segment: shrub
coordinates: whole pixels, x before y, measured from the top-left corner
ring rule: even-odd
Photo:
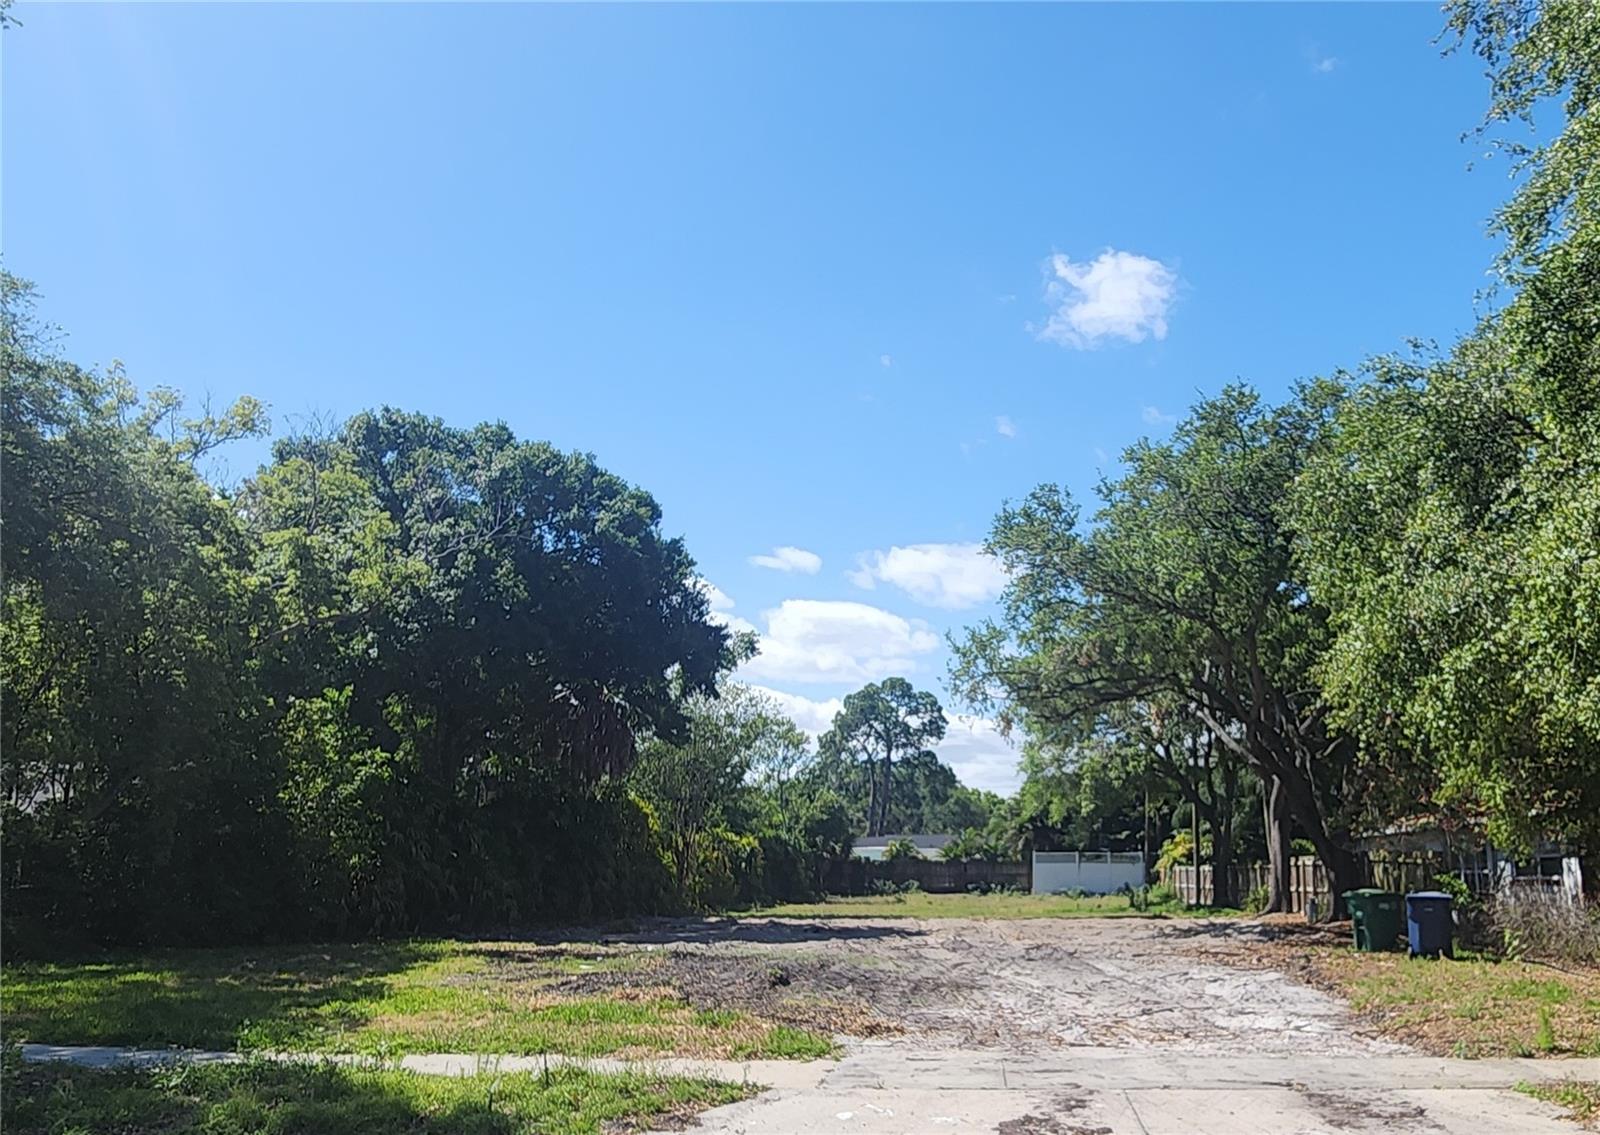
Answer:
[[[1600,912],[1572,905],[1556,895],[1513,893],[1496,897],[1485,906],[1491,939],[1498,942],[1501,952],[1508,958],[1531,958],[1592,964],[1600,961]]]
[[[1244,898],[1243,907],[1247,913],[1257,914],[1266,909],[1269,899],[1269,888],[1263,884],[1252,888]]]
[[[886,847],[883,857],[884,861],[889,862],[912,859],[923,859],[922,854],[909,839],[897,839],[890,842]]]

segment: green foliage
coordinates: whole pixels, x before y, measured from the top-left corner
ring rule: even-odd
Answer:
[[[901,779],[905,779],[909,764],[911,780],[919,785],[926,803],[930,787],[934,804],[943,804],[958,786],[953,773],[926,748],[944,737],[947,723],[938,700],[930,693],[915,690],[904,678],[892,677],[880,683],[872,683],[847,696],[829,731],[819,740],[820,766],[836,781],[865,781],[867,806],[864,831],[871,836],[908,828],[893,821],[907,817],[894,811],[896,760],[900,762]],[[927,830],[915,823],[908,830]],[[916,817],[925,824],[928,816]]]
[[[1366,383],[1337,411],[1333,443],[1300,477],[1294,507],[1303,536],[1301,556],[1311,587],[1331,609],[1332,640],[1317,669],[1337,722],[1360,735],[1370,778],[1404,801],[1422,799],[1485,818],[1497,843],[1515,848],[1549,836],[1592,846],[1600,839],[1600,624],[1590,616],[1600,605],[1600,357],[1600,191],[1592,172],[1600,166],[1600,9],[1586,3],[1462,0],[1450,6],[1451,29],[1491,66],[1492,100],[1482,131],[1516,160],[1522,179],[1493,224],[1506,241],[1499,268],[1509,300],[1449,353],[1378,358]],[[1540,145],[1502,136],[1503,125],[1559,106],[1565,121]]]
[[[1215,813],[1214,828],[1229,820],[1240,793],[1226,766],[1245,762],[1263,780],[1282,784],[1291,812],[1338,878],[1354,876],[1344,771],[1352,748],[1325,728],[1326,713],[1309,672],[1325,634],[1325,614],[1310,598],[1293,562],[1294,534],[1284,513],[1296,475],[1325,443],[1326,425],[1344,393],[1339,383],[1303,385],[1288,405],[1269,407],[1251,390],[1235,386],[1195,406],[1166,443],[1139,442],[1123,454],[1128,472],[1097,487],[1101,507],[1087,525],[1065,490],[1045,484],[996,519],[989,545],[1011,572],[1000,619],[971,630],[957,647],[953,678],[964,699],[1025,725],[1036,738],[1078,761],[1085,750],[1140,746],[1175,772],[1194,768],[1195,751],[1231,754],[1206,774],[1207,788],[1185,774],[1173,779]]]
[[[170,390],[139,396],[119,370],[91,373],[61,358],[32,315],[27,285],[3,277],[6,396],[0,421],[4,531],[0,634],[0,826],[7,947],[25,953],[65,943],[198,942],[492,924],[657,910],[679,901],[663,859],[663,826],[616,782],[634,763],[637,738],[681,739],[687,703],[708,695],[739,655],[709,610],[682,542],[662,537],[655,501],[578,455],[515,439],[503,425],[454,430],[433,419],[386,410],[276,443],[272,461],[230,494],[205,481],[195,464],[221,444],[263,431],[265,408],[246,398],[224,411],[189,414]],[[737,877],[753,868],[749,840],[706,852]]]
[[[883,854],[883,861],[892,862],[902,860],[916,860],[925,858],[914,843],[906,839],[895,839],[888,843]]]
[[[943,860],[998,862],[1015,861],[1018,857],[1001,843],[976,828],[965,829],[953,840],[941,849],[940,855]]]
[[[345,1068],[327,1064],[260,1063],[177,1066],[137,1071],[102,1071],[58,1065],[13,1065],[7,1072],[3,1122],[6,1131],[34,1135],[113,1130],[131,1135],[192,1131],[216,1135],[267,1135],[295,1131],[343,1135],[374,1135],[401,1130],[421,1135],[585,1135],[631,1127],[651,1116],[730,1102],[749,1094],[742,1086],[656,1076],[596,1074],[566,1067],[541,1073],[483,1074],[464,1077],[428,1076],[401,1071]]]
[[[1157,876],[1165,880],[1173,867],[1192,865],[1194,854],[1194,841],[1192,833],[1187,829],[1174,832],[1164,840],[1159,849],[1155,867]],[[1202,856],[1206,850],[1202,841]]]

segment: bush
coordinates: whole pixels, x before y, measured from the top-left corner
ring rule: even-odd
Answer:
[[[897,839],[892,841],[886,846],[883,858],[884,862],[924,858],[913,842],[907,839]]]
[[[1244,898],[1243,908],[1247,913],[1258,914],[1266,909],[1269,901],[1269,888],[1264,884],[1253,887]]]
[[[948,861],[975,861],[993,862],[1014,861],[1016,857],[1008,853],[1007,849],[975,828],[967,828],[940,851],[941,858]]]
[[[968,884],[967,893],[978,895],[1019,895],[1029,893],[1017,885],[987,882],[976,882]]]
[[[1506,957],[1516,959],[1526,958],[1592,964],[1600,962],[1600,912],[1571,905],[1555,895],[1514,893],[1493,898],[1485,907],[1490,937]]]

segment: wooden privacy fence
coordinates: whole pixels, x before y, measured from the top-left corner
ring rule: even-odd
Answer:
[[[1449,870],[1449,866],[1442,856],[1420,853],[1405,855],[1374,855],[1365,858],[1365,885],[1403,894],[1412,891],[1438,889],[1437,876]],[[1317,899],[1319,912],[1325,917],[1331,912],[1333,899],[1330,880],[1325,867],[1313,856],[1295,856],[1290,859],[1289,911],[1304,912],[1310,899]],[[1172,869],[1170,881],[1181,899],[1188,903],[1209,904],[1214,901],[1213,868],[1205,864],[1200,868],[1199,893],[1196,898],[1194,866],[1177,866]],[[1266,863],[1236,864],[1230,869],[1235,901],[1242,904],[1253,889],[1267,887],[1270,869]]]
[[[962,893],[974,886],[1001,886],[1028,890],[1030,886],[1029,864],[1017,862],[953,861],[922,859],[906,859],[879,861],[853,858],[833,861],[824,879],[825,891],[833,894],[860,895],[871,893],[874,881],[902,885],[913,880],[925,891],[937,893]]]
[[[1313,856],[1297,856],[1290,859],[1289,909],[1294,912],[1305,912],[1310,900],[1316,898],[1321,913],[1326,914],[1332,908],[1332,895],[1326,868]],[[1170,882],[1182,900],[1193,905],[1209,905],[1214,901],[1215,891],[1212,866],[1202,865],[1199,869],[1198,892],[1196,886],[1195,869],[1192,865],[1172,867]],[[1266,863],[1235,864],[1229,870],[1234,902],[1242,904],[1251,891],[1268,885],[1270,869]]]

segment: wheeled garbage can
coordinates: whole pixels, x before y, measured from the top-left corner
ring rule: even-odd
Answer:
[[[1453,936],[1452,897],[1447,893],[1434,891],[1408,893],[1405,897],[1407,933],[1410,956],[1453,957]]]
[[[1401,895],[1371,887],[1344,892],[1342,896],[1350,912],[1353,930],[1354,945],[1357,950],[1368,952],[1393,949],[1404,928]]]

